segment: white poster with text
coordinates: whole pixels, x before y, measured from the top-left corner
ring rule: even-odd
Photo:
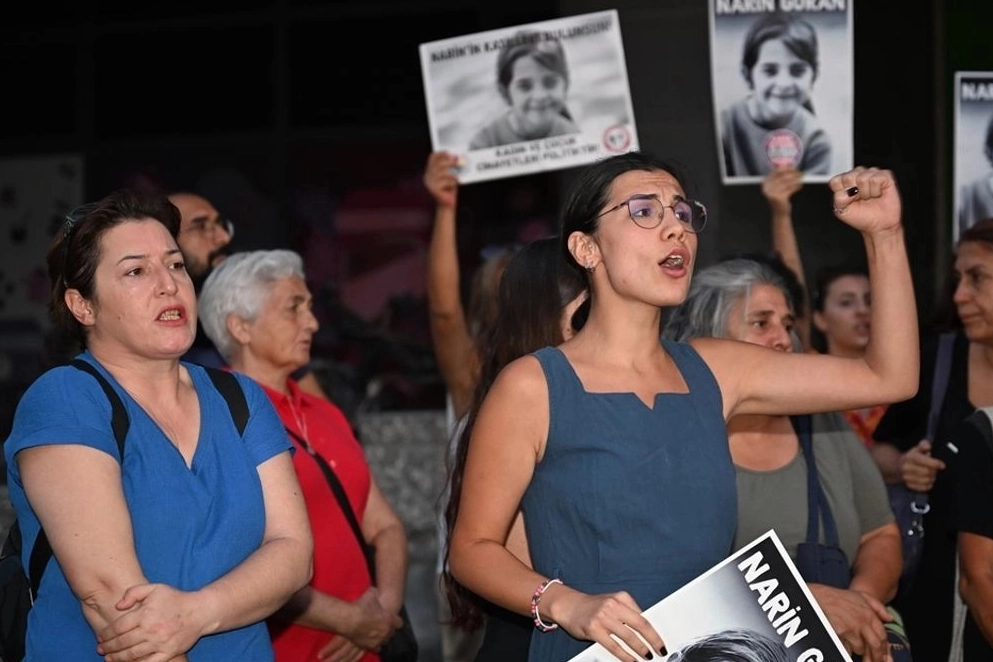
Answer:
[[[462,157],[458,175],[461,184],[584,165],[609,155],[639,149],[617,11],[611,10],[499,29],[421,44],[419,49],[433,150],[449,151]]]
[[[749,651],[747,659],[768,662],[852,662],[774,531],[770,530],[711,569],[642,613],[664,640],[668,654],[664,659],[700,659],[715,660],[742,659],[735,651]],[[617,662],[616,658],[600,644],[594,644],[568,662]]]

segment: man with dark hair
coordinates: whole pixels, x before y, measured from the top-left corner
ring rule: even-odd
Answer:
[[[217,266],[227,255],[229,246],[234,234],[234,227],[231,221],[221,216],[217,209],[206,199],[196,194],[182,192],[169,195],[170,201],[179,209],[182,220],[177,242],[186,262],[186,266],[198,293],[203,282],[213,267]]]
[[[213,268],[227,256],[227,249],[233,237],[234,229],[233,224],[222,216],[210,202],[201,196],[186,192],[179,192],[169,195],[169,199],[179,210],[181,217],[180,231],[176,239],[185,261],[187,270],[194,284],[195,290],[199,295],[201,287]],[[195,341],[183,358],[187,361],[213,367],[222,367],[225,363],[198,322]]]

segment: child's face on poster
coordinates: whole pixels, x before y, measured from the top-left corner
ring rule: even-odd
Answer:
[[[528,132],[540,135],[547,131],[564,106],[567,90],[567,83],[563,76],[540,63],[532,56],[522,56],[513,63],[513,76],[507,88],[507,98],[522,127]]]
[[[814,71],[810,64],[798,57],[779,38],[764,42],[759,50],[759,57],[750,73],[750,78],[757,109],[763,115],[757,120],[772,123],[785,123],[805,104],[809,102],[814,80]]]

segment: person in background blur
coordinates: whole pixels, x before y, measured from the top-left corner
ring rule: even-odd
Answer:
[[[526,244],[509,260],[500,283],[496,318],[493,326],[486,330],[479,342],[481,357],[480,376],[472,402],[481,402],[501,369],[511,361],[546,346],[559,344],[573,336],[583,325],[588,311],[585,281],[565,260],[555,237],[545,237]],[[485,634],[474,662],[523,662],[527,660],[533,625],[531,620],[474,596],[457,582],[442,564],[453,626],[467,632],[477,632],[485,616]],[[445,519],[446,541],[458,518],[462,480],[474,421],[470,416],[460,427],[449,473]],[[506,545],[522,561],[530,563],[522,516],[517,516],[509,533]],[[447,542],[442,555],[443,561],[447,555]]]
[[[287,433],[297,448],[292,460],[300,481],[314,537],[314,573],[310,584],[296,593],[269,622],[277,662],[324,659],[378,661],[377,650],[402,623],[399,613],[403,603],[407,569],[407,540],[404,526],[378,486],[362,450],[342,412],[327,400],[303,392],[290,375],[309,361],[312,336],[318,328],[300,256],[289,249],[235,253],[218,266],[204,283],[199,304],[204,329],[232,369],[258,381],[274,404]],[[341,483],[362,530],[363,542],[358,541],[317,458],[323,458]],[[364,546],[371,548],[375,559],[375,576],[370,576]]]
[[[955,496],[959,470],[963,468],[957,429],[977,408],[993,406],[993,218],[980,220],[961,234],[955,247],[954,274],[956,283],[953,299],[962,328],[955,332],[947,386],[933,439],[925,439],[939,340],[930,332],[921,339],[922,371],[916,397],[891,405],[876,429],[874,452],[888,482],[904,484],[911,491],[927,493],[930,510],[922,517],[925,532],[918,575],[908,593],[897,598],[898,608],[904,616],[915,660],[947,660],[950,654],[957,654],[959,631],[955,630],[958,518]],[[963,660],[990,659],[988,651],[966,649]],[[985,508],[988,504],[968,504]]]

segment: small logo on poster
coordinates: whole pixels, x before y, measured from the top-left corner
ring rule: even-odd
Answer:
[[[800,163],[803,151],[803,143],[798,135],[787,129],[778,129],[769,133],[765,140],[765,148],[768,159],[774,168],[787,167],[797,167]]]
[[[624,152],[631,145],[631,135],[627,127],[621,124],[617,124],[609,127],[604,131],[603,138],[603,146],[607,151],[619,153]]]

